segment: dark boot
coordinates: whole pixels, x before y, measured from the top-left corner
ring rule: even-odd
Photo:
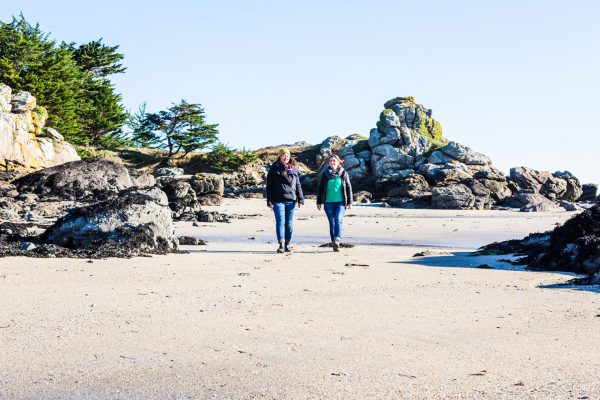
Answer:
[[[279,245],[279,247],[277,249],[277,253],[283,253],[284,251],[283,243],[280,240]]]
[[[339,252],[340,244],[340,239],[338,238],[336,238],[332,244],[333,250],[335,252]]]
[[[292,251],[291,247],[289,246],[289,242],[286,241],[285,243],[285,247],[284,249],[286,253],[291,253]]]

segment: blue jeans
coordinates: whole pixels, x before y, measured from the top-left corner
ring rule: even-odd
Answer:
[[[343,202],[325,202],[324,205],[324,210],[327,216],[329,223],[331,241],[334,242],[337,238],[341,238],[342,226],[342,219],[346,208]]]
[[[285,202],[277,202],[273,203],[273,209],[275,217],[276,223],[276,229],[277,239],[280,243],[284,237],[285,238],[285,242],[289,242],[291,240],[293,228],[293,220],[294,210],[296,205],[296,201],[289,201]]]

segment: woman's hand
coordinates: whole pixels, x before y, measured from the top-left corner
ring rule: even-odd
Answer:
[[[300,209],[301,208],[303,204],[299,202],[297,204],[297,209]]]
[[[317,204],[317,208],[320,212],[321,208],[321,204]]]
[[[271,203],[270,205],[269,203],[268,208],[272,210],[273,209],[273,205]]]
[[[346,207],[347,209],[351,209],[352,208],[352,204],[350,203],[351,204],[347,204]]]

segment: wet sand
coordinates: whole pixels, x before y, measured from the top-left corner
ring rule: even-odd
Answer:
[[[468,257],[470,250],[487,242],[525,236],[529,232],[549,229],[574,214],[564,213],[527,214],[501,211],[477,212],[402,210],[355,206],[344,219],[345,240],[357,245],[338,253],[317,246],[327,240],[326,218],[310,202],[296,213],[295,231],[297,242],[293,255],[274,254],[273,219],[263,200],[229,200],[216,211],[247,216],[229,224],[177,223],[178,234],[191,234],[208,240],[208,246],[183,247],[191,253],[131,259],[85,260],[0,258],[0,399],[488,399],[600,399],[600,291],[595,287],[560,286],[573,277],[566,274],[529,272],[499,261],[500,257]],[[430,257],[412,257],[417,251],[432,250]],[[495,269],[474,268],[486,263]]]

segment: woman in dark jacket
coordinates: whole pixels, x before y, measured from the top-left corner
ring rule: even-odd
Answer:
[[[296,167],[291,162],[291,155],[289,149],[283,147],[279,152],[279,157],[271,166],[267,176],[266,192],[267,194],[267,206],[274,211],[276,223],[276,232],[279,245],[277,253],[291,252],[289,245],[292,237],[294,208],[295,210],[296,205],[299,209],[304,203],[304,199],[299,177]]]
[[[345,210],[351,208],[353,197],[351,184],[349,176],[342,166],[343,163],[337,155],[333,154],[328,157],[328,166],[324,170],[320,180],[317,195],[317,207],[320,211],[322,205],[324,205],[324,209],[328,219],[333,250],[338,253],[341,239],[342,220]]]

